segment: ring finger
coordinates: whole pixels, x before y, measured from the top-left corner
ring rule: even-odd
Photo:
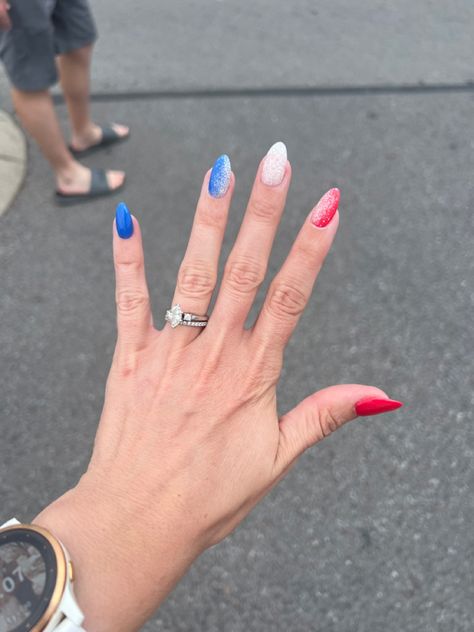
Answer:
[[[229,158],[224,154],[216,160],[212,169],[205,176],[195,215],[188,246],[178,273],[177,284],[171,305],[179,305],[183,312],[206,315],[216,283],[219,258],[235,181]],[[177,326],[173,328],[168,321],[162,334],[172,337],[173,344],[184,346],[188,344],[202,331],[202,327],[188,326]]]

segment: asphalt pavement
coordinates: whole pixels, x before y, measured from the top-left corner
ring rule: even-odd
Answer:
[[[104,98],[93,104],[98,121],[118,120],[132,125],[131,141],[87,160],[89,165],[125,168],[130,178],[123,196],[143,225],[148,276],[157,320],[168,306],[203,174],[221,152],[229,153],[238,180],[223,253],[229,252],[259,160],[274,140],[286,141],[295,176],[271,260],[269,278],[277,271],[311,205],[332,185],[342,190],[340,231],[297,332],[289,345],[279,391],[282,412],[319,387],[344,381],[376,384],[407,405],[397,413],[352,422],[310,451],[228,540],[204,554],[144,630],[168,632],[472,632],[474,619],[474,465],[472,316],[474,304],[473,215],[474,93],[472,79],[474,9],[471,3],[399,2],[326,3],[257,1],[247,6],[232,0],[175,3],[142,0],[138,6],[97,3],[96,14],[102,34],[97,50],[93,91]],[[35,146],[30,143],[28,173],[21,194],[0,221],[0,381],[0,494],[3,516],[27,519],[77,480],[89,460],[115,337],[113,272],[110,244],[114,199],[62,210],[52,203],[53,181]],[[4,82],[0,84],[4,107],[9,108]],[[65,106],[59,105],[61,120],[66,123]]]

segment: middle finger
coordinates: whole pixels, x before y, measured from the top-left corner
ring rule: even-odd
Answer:
[[[247,209],[238,235],[225,267],[222,283],[208,328],[212,328],[215,322],[221,329],[223,322],[228,328],[243,327],[259,287],[264,279],[272,246],[285,204],[291,177],[291,167],[287,159],[287,152],[284,144],[280,142],[274,144],[260,164]]]

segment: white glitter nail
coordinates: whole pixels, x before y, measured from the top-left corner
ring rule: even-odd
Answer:
[[[265,158],[262,171],[262,182],[269,186],[276,186],[280,184],[284,178],[287,160],[287,150],[285,144],[282,142],[276,142],[269,150]]]

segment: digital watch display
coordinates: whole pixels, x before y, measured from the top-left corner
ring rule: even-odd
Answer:
[[[0,532],[0,632],[36,632],[41,630],[60,602],[66,581],[66,561],[64,553],[58,542],[51,538],[47,531],[35,526],[22,527],[11,527]]]

